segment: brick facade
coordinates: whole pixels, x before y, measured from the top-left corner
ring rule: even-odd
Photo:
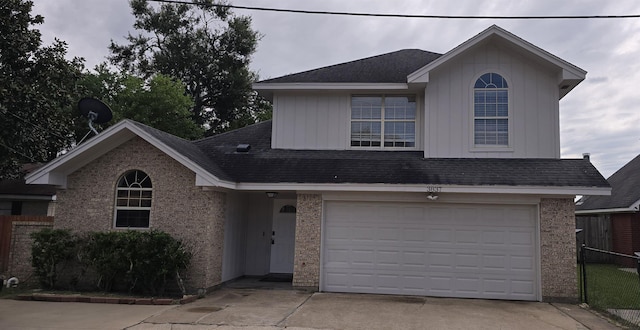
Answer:
[[[322,208],[322,197],[318,194],[298,194],[297,201],[295,244],[295,254],[294,265],[293,286],[298,287],[305,287],[315,290],[319,290],[320,266],[321,230]]]
[[[575,228],[574,203],[572,199],[542,199],[540,205],[540,241],[541,277],[542,297],[543,301],[561,301],[576,302],[578,298],[577,284],[576,239]]]
[[[39,231],[46,228],[52,228],[53,224],[52,217],[38,217],[41,218],[46,218],[45,221],[16,221],[12,223],[10,245],[8,276],[14,276],[18,278],[21,286],[38,286],[38,280],[34,275],[34,271],[31,262],[31,248],[33,240],[30,236],[31,233]]]
[[[143,171],[150,176],[153,186],[153,195],[150,217],[150,228],[164,231],[186,243],[194,251],[191,266],[184,278],[189,291],[212,287],[220,283],[223,254],[225,199],[225,193],[204,190],[195,186],[195,174],[185,167],[139,137],[135,137],[112,150],[69,175],[67,181],[67,189],[58,191],[55,228],[69,228],[76,232],[101,231],[114,231],[114,211],[116,183],[120,176],[129,170],[136,169]]]

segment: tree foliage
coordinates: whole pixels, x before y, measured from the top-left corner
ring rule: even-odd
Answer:
[[[234,15],[229,8],[214,5],[213,0],[193,0],[195,5],[185,4],[173,4],[151,5],[148,0],[131,0],[131,8],[136,19],[134,27],[140,34],[127,36],[128,44],[122,46],[111,41],[110,50],[112,54],[108,59],[122,70],[147,78],[159,73],[182,80],[185,84],[187,92],[193,97],[192,119],[198,124],[206,128],[208,135],[253,123],[270,115],[270,105],[258,97],[250,86],[258,77],[248,68],[251,55],[255,52],[259,34],[251,29],[251,17]]]
[[[63,41],[57,40],[50,46],[42,46],[40,31],[31,27],[44,22],[41,15],[31,16],[32,2],[23,0],[5,0],[0,3],[0,179],[17,177],[20,173],[20,164],[27,162],[44,162],[55,158],[60,151],[70,146],[73,141],[71,130],[73,119],[71,112],[72,106],[77,100],[77,83],[83,69],[83,60],[77,57],[70,61],[65,58],[67,47]]]
[[[131,119],[186,139],[194,139],[203,137],[203,129],[192,120],[190,110],[193,106],[193,102],[190,96],[185,94],[185,86],[181,81],[172,79],[164,74],[156,74],[147,79],[143,79],[126,73],[111,72],[104,63],[96,67],[94,73],[86,73],[80,84],[85,90],[85,95],[97,98],[109,105],[113,112],[114,116],[113,120],[106,124],[100,125],[104,128],[123,119]],[[76,127],[76,137],[82,137],[82,132],[87,132],[86,123]]]

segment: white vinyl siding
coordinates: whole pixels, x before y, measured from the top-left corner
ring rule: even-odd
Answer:
[[[278,149],[334,150],[342,150],[351,149],[351,95],[366,95],[361,92],[347,91],[334,91],[320,92],[306,91],[304,92],[279,92],[274,94],[273,101],[272,147]],[[417,96],[415,91],[401,93],[396,96],[409,95],[416,96],[415,145],[412,149],[421,149],[423,139],[421,133],[422,121],[422,109],[423,105],[421,91]],[[398,124],[405,120],[397,119]],[[408,149],[403,147],[397,147],[401,150]],[[395,94],[385,94],[393,97]],[[396,127],[389,127],[390,131]],[[395,121],[390,119],[390,123]]]
[[[323,233],[322,275],[321,286],[322,291],[438,296],[495,299],[538,300],[537,244],[536,207],[532,205],[499,205],[428,203],[374,202],[344,202],[333,201],[325,203],[325,221]]]
[[[424,149],[426,158],[560,158],[559,122],[559,98],[557,70],[544,66],[506,48],[479,46],[473,50],[430,73],[430,79],[425,91]],[[498,72],[507,79],[509,88],[509,146],[496,148],[476,148],[474,141],[474,85],[477,78],[486,72]]]
[[[272,139],[272,147],[279,149],[345,150],[349,141],[348,127],[349,121],[350,93],[314,93],[277,93],[274,97],[274,103]]]

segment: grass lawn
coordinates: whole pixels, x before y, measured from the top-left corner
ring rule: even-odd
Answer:
[[[597,308],[606,309],[612,308],[617,309],[640,309],[640,280],[637,274],[625,271],[619,270],[619,266],[608,264],[586,264],[586,273],[588,301],[589,305]],[[582,292],[582,283],[580,283],[580,289]],[[581,267],[578,267],[578,271],[581,272]]]

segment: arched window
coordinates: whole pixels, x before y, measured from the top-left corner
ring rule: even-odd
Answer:
[[[279,213],[296,213],[296,207],[292,205],[284,205],[279,211]]]
[[[502,76],[496,73],[486,73],[476,80],[474,87],[474,142],[475,146],[509,146],[509,108],[508,103],[509,95],[507,82]]]
[[[116,194],[115,221],[115,228],[149,228],[149,221],[152,198],[152,182],[148,175],[142,171],[138,170],[131,170],[122,175],[117,183]]]

